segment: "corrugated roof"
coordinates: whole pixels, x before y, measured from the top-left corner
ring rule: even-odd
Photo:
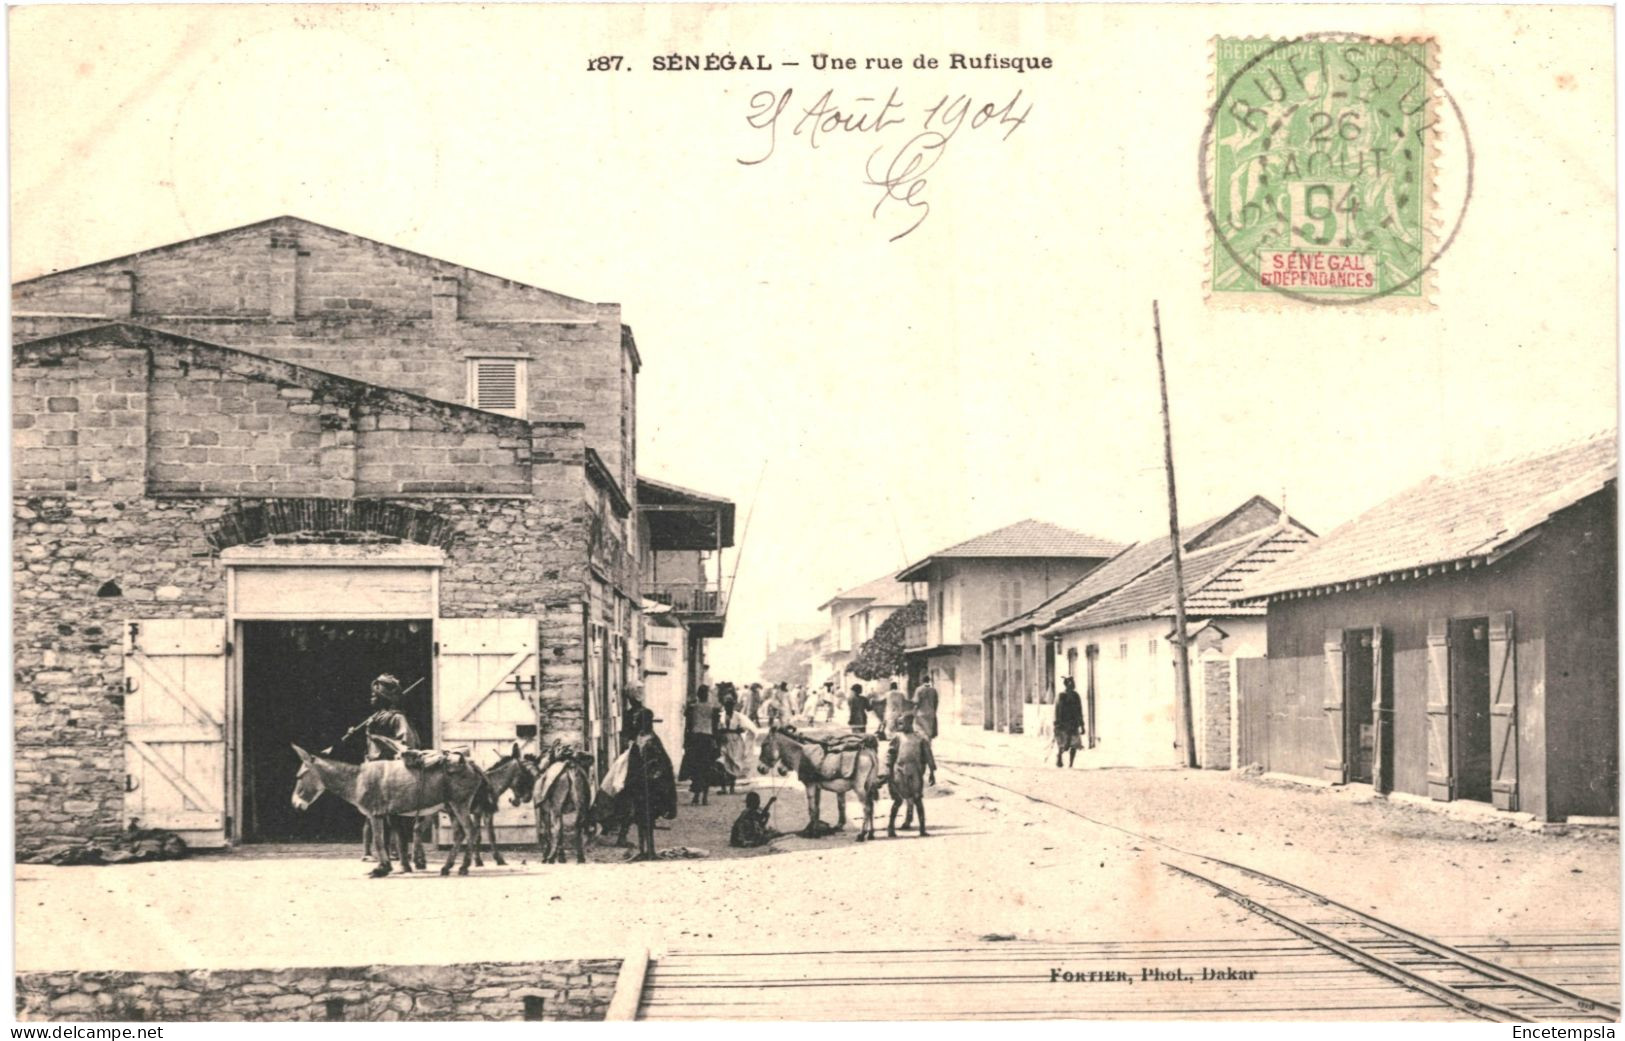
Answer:
[[[1289,523],[1181,557],[1188,618],[1262,614],[1257,608],[1233,608],[1230,594],[1263,565],[1302,549],[1310,540],[1308,533]],[[1047,635],[1105,626],[1127,621],[1174,615],[1172,559],[1168,560],[1082,611],[1063,618],[1044,631]]]
[[[1381,576],[1412,569],[1490,555],[1546,521],[1554,513],[1605,487],[1617,477],[1618,463],[1616,430],[1579,442],[1450,478],[1434,476],[1396,495],[1259,576],[1244,589],[1243,596],[1258,597]]]
[[[819,606],[818,610],[823,611],[836,601],[846,600],[865,601],[875,601],[871,606],[905,606],[909,601],[907,584],[898,581],[889,574],[837,594]]]
[[[906,568],[896,576],[900,581],[920,571],[935,560],[965,558],[1110,558],[1124,549],[1122,544],[1042,521],[1027,519],[979,536],[937,552]]]

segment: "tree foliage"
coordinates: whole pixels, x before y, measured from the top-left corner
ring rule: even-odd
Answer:
[[[768,653],[761,666],[760,677],[763,682],[771,684],[786,683],[792,686],[805,685],[809,682],[811,670],[810,658],[814,655],[816,648],[812,640],[797,640],[782,645]]]
[[[922,601],[914,601],[885,620],[860,647],[847,667],[848,671],[864,680],[874,681],[905,673],[904,654],[905,632],[908,626],[923,624],[926,619],[926,604]]]

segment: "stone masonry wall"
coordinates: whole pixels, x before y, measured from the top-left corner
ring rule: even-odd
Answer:
[[[219,498],[113,500],[50,496],[13,499],[15,796],[17,849],[25,852],[53,842],[107,835],[124,828],[123,624],[143,618],[223,617],[225,609],[225,569],[209,537],[239,500]],[[439,586],[442,617],[527,617],[539,620],[544,735],[579,740],[581,729],[582,604],[588,594],[583,508],[531,499],[394,500],[401,508],[428,509],[453,529]]]
[[[99,488],[129,495],[140,484],[145,448],[145,490],[150,494],[312,495],[317,496],[432,494],[531,495],[535,439],[552,436],[553,424],[538,433],[528,422],[376,387],[229,349],[131,327],[109,327],[30,343],[14,348],[13,422],[15,447],[20,448],[19,489],[42,492]],[[557,447],[541,446],[546,461],[562,461]],[[584,446],[576,444],[572,454],[584,459]]]
[[[581,959],[524,963],[476,963],[442,966],[391,966],[171,972],[35,972],[16,975],[17,1018],[21,1021],[398,1021],[402,1020],[599,1021],[607,1012],[621,964],[620,959]]]
[[[114,321],[128,321],[444,401],[466,403],[468,357],[496,352],[528,358],[528,418],[586,423],[587,444],[599,452],[628,495],[635,496],[635,346],[621,322],[619,305],[584,302],[293,218],[282,218],[23,282],[13,287],[14,343]]]
[[[297,534],[345,542],[372,517],[384,538],[425,537],[448,553],[439,581],[442,617],[533,617],[542,629],[542,715],[551,735],[580,739],[583,647],[582,610],[588,599],[590,507],[580,425],[526,423],[373,388],[351,399],[364,418],[402,408],[412,423],[437,415],[468,436],[524,437],[535,495],[506,495],[515,467],[499,458],[451,462],[465,486],[498,489],[486,495],[401,495],[361,500],[255,497],[237,471],[262,465],[288,467],[267,485],[283,494],[329,490],[327,459],[315,483],[303,483],[290,464],[243,462],[260,438],[233,445],[194,435],[233,433],[213,421],[230,413],[224,406],[159,411],[162,393],[142,393],[150,368],[156,389],[172,376],[178,402],[201,400],[179,390],[201,385],[216,402],[226,382],[242,394],[232,402],[270,402],[270,411],[242,411],[233,418],[269,415],[287,438],[336,413],[322,410],[355,388],[316,380],[313,397],[257,397],[249,388],[310,383],[312,378],[277,362],[216,348],[168,344],[160,333],[121,341],[99,332],[15,349],[15,434],[21,449],[13,498],[15,799],[17,849],[116,832],[124,827],[123,625],[135,619],[223,617],[226,573],[218,550],[244,529],[244,516],[342,517],[345,530]],[[173,416],[161,431],[174,439],[158,446],[168,467],[146,488],[146,432],[125,417]],[[307,452],[312,446],[284,440],[267,451]],[[323,502],[355,502],[357,509],[323,509]],[[200,489],[228,488],[236,494],[210,494]]]
[[[1230,769],[1231,715],[1231,698],[1230,679],[1232,664],[1228,658],[1204,658],[1201,662],[1201,693],[1204,710],[1201,715],[1202,732],[1196,735],[1200,767],[1207,769]]]

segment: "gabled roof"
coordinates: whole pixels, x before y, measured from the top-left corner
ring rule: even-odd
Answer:
[[[895,576],[900,581],[922,578],[925,570],[938,560],[969,558],[1109,558],[1124,548],[1121,544],[1042,521],[1027,519],[979,536],[937,552],[911,565]]]
[[[192,245],[257,229],[274,227],[298,229],[302,227],[367,243],[384,250],[450,269],[458,269],[495,280],[510,287],[544,293],[557,298],[563,303],[584,304],[588,302],[533,285],[425,254],[303,218],[285,214],[110,258],[55,270],[14,282],[14,286],[21,287],[64,275],[120,262],[158,255]]]
[[[1183,585],[1186,591],[1186,618],[1261,615],[1263,611],[1254,607],[1234,607],[1230,595],[1258,569],[1302,549],[1312,538],[1303,529],[1289,523],[1182,556]],[[1127,584],[1082,611],[1061,619],[1044,631],[1046,636],[1127,622],[1174,615],[1174,582],[1171,558],[1152,571]]]
[[[906,584],[898,581],[889,574],[839,593],[818,606],[818,610],[822,611],[839,601],[872,601],[869,606],[905,606],[910,600]]]
[[[1132,545],[1030,611],[988,629],[984,634],[989,636],[1048,626],[1059,618],[1077,612],[1170,559],[1170,536],[1163,534]],[[1244,518],[1248,524],[1259,524],[1258,512],[1272,514],[1272,518],[1253,530],[1262,530],[1276,522],[1281,510],[1262,496],[1254,495],[1233,510],[1181,528],[1181,546],[1188,551],[1198,547],[1212,535],[1221,536],[1238,526],[1232,522]]]
[[[1618,466],[1616,430],[1579,442],[1452,477],[1434,476],[1400,493],[1330,533],[1312,547],[1263,573],[1242,592],[1251,599],[1415,571],[1419,568],[1472,560],[1493,563],[1557,512],[1616,482]]]

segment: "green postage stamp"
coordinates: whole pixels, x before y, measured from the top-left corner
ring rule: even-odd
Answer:
[[[1392,305],[1425,304],[1429,270],[1436,256],[1432,222],[1434,105],[1433,40],[1389,41],[1329,33],[1292,40],[1219,38],[1215,42],[1215,100],[1204,141],[1204,193],[1212,235],[1209,298],[1213,302],[1282,299],[1333,306],[1384,301]]]

